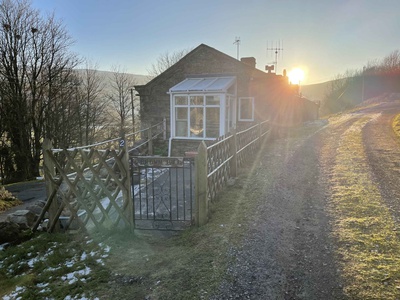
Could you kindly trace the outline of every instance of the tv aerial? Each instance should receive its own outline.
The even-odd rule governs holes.
[[[233,44],[236,44],[237,48],[237,60],[239,60],[239,48],[240,44],[241,40],[240,42],[240,37],[235,37],[235,40]]]
[[[267,43],[267,49],[266,47],[267,53],[267,57],[269,53],[273,55],[275,55],[275,60],[272,62],[270,63],[274,65],[275,73],[277,72],[278,58],[283,58],[283,53],[282,53],[284,49],[283,46],[283,41],[278,40],[280,41],[276,42],[271,42],[270,46],[268,40]]]

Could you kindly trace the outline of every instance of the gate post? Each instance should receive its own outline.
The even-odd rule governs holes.
[[[55,165],[48,151],[51,151],[52,147],[52,144],[50,140],[46,138],[43,142],[42,149],[43,147],[43,156],[44,174],[46,191],[46,195],[47,201],[50,201],[49,205],[45,204],[48,206],[49,220],[48,228],[54,228],[55,233],[60,230],[59,222],[57,214],[58,208],[57,197],[50,197],[54,193],[55,187],[53,181],[56,174],[55,169]]]
[[[133,231],[135,222],[134,221],[134,208],[132,196],[131,175],[129,160],[129,155],[128,146],[126,141],[121,149],[123,151],[122,162],[124,167],[125,175],[122,171],[122,180],[126,180],[123,183],[124,188],[123,191],[124,206],[126,207],[124,213],[130,221],[129,228]],[[121,139],[125,141],[125,135],[123,131],[121,134]]]
[[[195,177],[195,207],[196,211],[195,216],[195,222],[196,226],[201,226],[207,224],[208,212],[207,189],[207,183],[208,179],[207,177],[208,173],[207,162],[207,147],[203,140],[198,148],[198,153],[195,158],[195,168],[196,172]]]

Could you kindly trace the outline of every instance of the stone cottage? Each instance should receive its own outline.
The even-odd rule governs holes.
[[[304,115],[310,116],[309,110],[318,110],[317,106],[306,99],[298,97],[296,86],[290,85],[285,73],[281,76],[271,72],[265,72],[256,68],[256,60],[252,57],[246,57],[238,60],[202,43],[186,55],[175,64],[146,84],[134,86],[140,98],[140,114],[143,127],[160,122],[165,116],[169,121],[169,143],[171,155],[181,155],[186,151],[195,150],[201,140],[213,140],[235,128],[248,126],[255,122],[270,119],[275,126],[292,126],[304,121]]]

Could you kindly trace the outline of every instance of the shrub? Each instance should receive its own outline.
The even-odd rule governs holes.
[[[0,211],[3,211],[9,209],[10,207],[22,204],[22,201],[21,201],[15,197],[8,191],[2,186],[0,186]]]

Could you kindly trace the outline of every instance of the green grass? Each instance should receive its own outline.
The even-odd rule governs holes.
[[[338,242],[338,256],[341,262],[343,276],[346,283],[344,290],[351,299],[398,299],[400,292],[400,243],[397,229],[389,210],[385,205],[381,197],[379,190],[370,175],[362,143],[361,128],[370,120],[366,117],[356,122],[345,134],[340,143],[336,158],[336,164],[332,171],[331,181],[333,194],[333,198],[331,206],[331,212],[335,220],[334,233]]]
[[[56,299],[63,299],[69,295],[85,295],[90,296],[90,291],[95,288],[100,282],[108,278],[109,273],[102,264],[103,256],[107,256],[107,249],[85,237],[59,234],[41,234],[30,240],[17,246],[12,246],[0,252],[0,296],[15,294],[22,299],[44,299],[48,297]]]
[[[399,139],[400,137],[400,114],[396,116],[395,116],[394,120],[393,118],[392,127],[394,132],[398,137]]]

